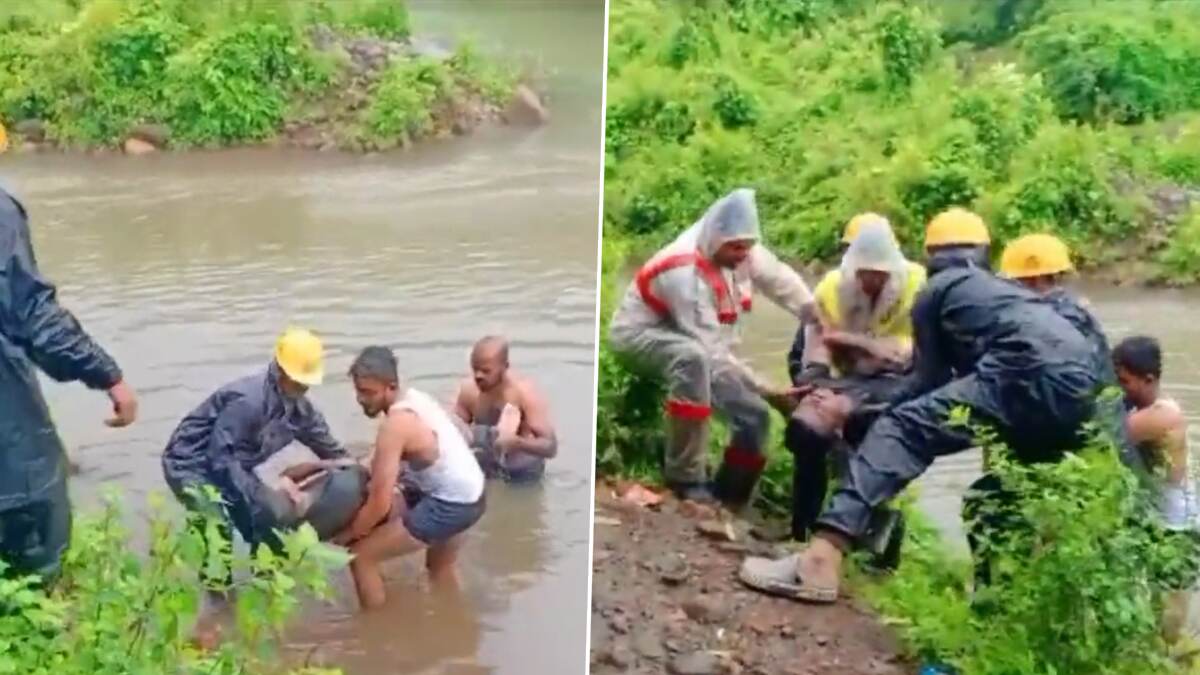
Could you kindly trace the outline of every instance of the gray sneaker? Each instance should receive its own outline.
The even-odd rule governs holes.
[[[794,554],[783,558],[775,559],[756,557],[749,557],[744,560],[739,572],[739,579],[747,586],[761,592],[811,603],[828,604],[836,602],[839,589],[813,586],[799,579],[796,572],[799,554]]]

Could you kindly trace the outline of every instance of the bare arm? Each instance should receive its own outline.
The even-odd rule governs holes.
[[[532,385],[526,385],[523,389],[521,410],[524,423],[529,433],[508,439],[498,439],[497,442],[505,452],[519,451],[549,459],[557,455],[557,438],[549,414],[549,404]]]
[[[350,543],[369,534],[391,511],[403,455],[405,450],[410,420],[406,414],[388,418],[381,426],[377,437],[375,453],[372,460],[367,499],[345,530],[334,537],[333,542],[340,544]]]
[[[1186,477],[1186,460],[1187,450],[1184,425],[1185,421],[1180,411],[1166,406],[1156,405],[1129,413],[1127,421],[1130,440],[1137,445],[1153,445],[1156,449],[1166,454],[1158,459],[1168,462],[1167,470],[1168,478],[1174,483],[1181,483]]]
[[[468,383],[464,382],[459,385],[454,404],[451,409],[453,414],[449,416],[468,444],[472,444],[474,440],[472,431],[470,427],[474,419],[471,402],[471,395]]]

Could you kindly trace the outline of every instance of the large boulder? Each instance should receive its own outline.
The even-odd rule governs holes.
[[[136,138],[130,137],[124,143],[123,150],[126,155],[137,156],[154,153],[158,150],[154,145],[146,141]]]
[[[139,124],[132,128],[129,133],[129,137],[143,141],[161,149],[167,145],[171,136],[171,132],[168,126],[161,124]]]
[[[45,140],[46,132],[45,124],[42,120],[36,119],[26,119],[17,123],[13,130],[27,141],[39,143]]]
[[[503,111],[502,116],[505,122],[512,125],[531,126],[538,126],[548,123],[550,115],[539,95],[526,85],[518,85],[510,101]]]

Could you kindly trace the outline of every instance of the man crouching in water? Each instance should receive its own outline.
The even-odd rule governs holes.
[[[510,482],[521,483],[538,481],[544,473],[545,461],[557,455],[557,440],[545,400],[532,382],[509,369],[508,344],[502,337],[488,336],[476,342],[471,354],[472,378],[464,381],[459,389],[455,406],[456,415],[470,428],[470,441],[476,457],[488,477],[501,477]]]
[[[350,565],[360,603],[365,610],[383,605],[386,595],[380,565],[384,560],[426,550],[426,567],[434,584],[456,586],[455,560],[466,531],[485,513],[484,476],[449,414],[433,397],[400,383],[395,356],[387,347],[371,346],[363,350],[350,368],[358,402],[368,417],[384,416],[377,435],[367,499],[347,528],[331,540],[336,544],[348,545],[354,557]],[[400,483],[402,500],[396,499]]]

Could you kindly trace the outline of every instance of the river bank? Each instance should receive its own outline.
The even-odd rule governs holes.
[[[359,152],[388,150],[435,138],[466,135],[488,124],[535,126],[548,122],[546,74],[513,58],[487,53],[455,33],[413,32],[407,4],[396,0],[348,0],[334,5],[314,0],[279,5],[222,0],[199,7],[176,1],[94,0],[74,5],[53,2],[0,22],[0,113],[13,152],[77,151],[139,155],[157,151],[261,145]]]
[[[712,526],[713,513],[669,498],[649,508],[617,497],[629,484],[599,481],[596,490],[593,559],[591,660],[593,674],[668,672],[677,675],[730,675],[737,672],[755,675],[811,675],[835,672],[850,675],[896,675],[917,672],[902,656],[896,638],[875,613],[849,596],[838,604],[821,608],[754,593],[737,582],[736,569],[746,554],[770,555],[777,546],[748,536],[742,527],[731,541]]]

